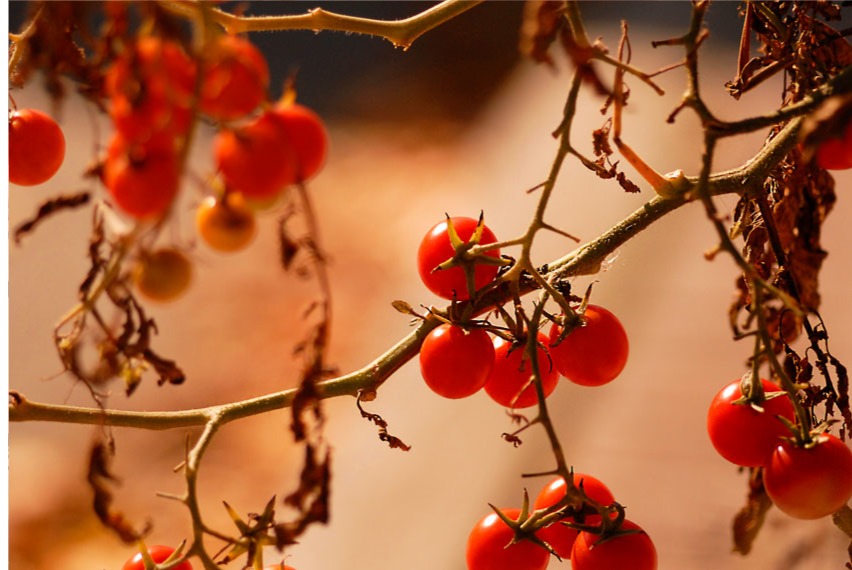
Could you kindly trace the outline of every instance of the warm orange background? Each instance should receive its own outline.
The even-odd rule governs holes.
[[[714,453],[703,430],[707,405],[718,388],[742,374],[752,342],[732,342],[726,319],[736,271],[725,256],[708,263],[702,254],[717,241],[699,205],[677,211],[623,247],[607,272],[573,281],[578,292],[596,279],[594,300],[617,313],[630,334],[632,356],[621,378],[606,387],[588,390],[563,381],[549,401],[565,451],[575,468],[600,477],[656,542],[662,570],[748,569],[823,570],[843,567],[847,539],[827,521],[798,522],[773,511],[749,558],[731,554],[730,519],[745,500],[746,478]],[[440,303],[418,281],[413,258],[422,234],[446,213],[475,216],[483,208],[489,225],[502,238],[521,233],[537,199],[524,193],[546,177],[556,146],[549,134],[559,122],[569,79],[568,65],[560,60],[557,73],[524,61],[488,75],[488,98],[477,92],[462,110],[452,106],[470,93],[463,69],[441,78],[447,62],[435,56],[432,69],[422,63],[404,79],[439,78],[441,83],[404,85],[402,77],[387,78],[396,91],[388,93],[379,73],[381,59],[359,60],[362,78],[337,87],[361,113],[329,112],[332,147],[325,171],[311,185],[331,263],[335,309],[331,359],[345,373],[365,365],[409,330],[407,318],[391,309],[391,301],[402,298],[414,305]],[[414,447],[409,453],[387,449],[348,397],[326,402],[326,437],[334,453],[331,525],[311,528],[287,560],[299,570],[357,568],[389,570],[463,569],[467,531],[488,510],[487,503],[518,507],[525,485],[534,495],[546,481],[521,479],[520,474],[551,469],[552,461],[543,433],[531,430],[517,450],[499,437],[512,428],[504,412],[483,393],[462,401],[443,400],[425,388],[414,361],[390,379],[367,409],[382,414],[395,434]],[[116,384],[110,406],[144,410],[184,409],[237,400],[291,387],[298,377],[291,350],[303,331],[300,315],[310,297],[310,287],[278,266],[274,212],[263,217],[257,241],[246,252],[223,256],[195,243],[190,208],[198,199],[197,187],[186,181],[186,206],[162,241],[190,248],[196,271],[191,292],[171,305],[149,305],[160,331],[155,346],[164,355],[177,357],[189,376],[185,386],[158,388],[150,377],[130,400]],[[87,450],[98,430],[86,426],[25,424],[10,426],[10,564],[14,570],[119,568],[132,551],[96,522],[84,477]],[[89,211],[55,216],[10,252],[10,386],[34,400],[88,406],[86,390],[62,376],[51,338],[52,326],[75,301],[76,286],[85,273]],[[301,463],[300,449],[290,444],[288,411],[281,411],[226,426],[210,449],[200,474],[205,516],[213,526],[231,532],[222,499],[242,513],[257,512],[274,493],[282,496],[293,490]],[[116,504],[133,520],[155,524],[149,542],[173,544],[189,535],[188,518],[180,505],[154,496],[158,492],[181,492],[183,479],[170,469],[181,461],[187,431],[150,432],[116,428],[116,473],[122,478]],[[659,79],[668,95],[660,99],[635,80],[623,137],[656,169],[697,172],[700,143],[696,120],[685,111],[674,125],[664,124],[684,85],[677,70]],[[550,222],[589,241],[651,197],[649,188],[630,196],[569,160],[547,216]],[[825,225],[823,245],[830,253],[822,273],[823,310],[834,354],[849,363],[852,352],[849,228],[852,206],[846,195],[852,176],[837,175],[839,203]],[[69,150],[60,175],[39,188],[10,188],[10,226],[28,217],[40,202],[58,193],[88,188],[103,197],[103,191],[80,178],[80,171],[97,156],[93,114],[73,97],[60,110]],[[735,45],[712,37],[703,51],[702,77],[708,100],[721,118],[736,118],[765,112],[779,101],[778,82],[733,102],[721,87],[735,72]],[[634,64],[652,70],[681,56],[674,48],[651,50],[648,40],[679,34],[683,30],[633,28]],[[600,100],[584,95],[575,122],[575,140],[586,151],[590,132],[601,125]],[[760,147],[762,134],[722,144],[717,171],[742,163]],[[574,247],[563,239],[543,235],[534,252],[537,263],[555,259]],[[446,35],[422,48],[428,55],[452,40],[482,59],[473,35]],[[194,149],[193,171],[204,176],[210,169],[208,130]],[[20,107],[51,108],[36,84],[14,95]],[[589,29],[615,48],[619,24],[614,17]],[[405,55],[384,44],[387,57],[404,62]],[[731,14],[734,3],[720,3],[711,13]],[[736,199],[719,198],[719,208],[729,212]],[[392,122],[367,111],[384,106]],[[482,6],[470,13],[465,25],[473,25]],[[99,120],[101,143],[106,142],[105,121]],[[266,46],[277,36],[263,35]]]

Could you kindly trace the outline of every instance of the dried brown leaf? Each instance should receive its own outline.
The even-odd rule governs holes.
[[[40,205],[36,213],[33,217],[17,226],[14,231],[14,240],[16,245],[20,245],[21,238],[35,229],[36,226],[54,214],[64,210],[73,209],[77,208],[89,203],[90,199],[90,195],[87,191],[74,194],[66,195],[62,195],[44,202]]]
[[[755,469],[751,471],[749,483],[749,491],[746,505],[736,515],[733,522],[733,530],[734,550],[744,555],[749,553],[765,519],[766,514],[773,504],[766,494],[762,481],[760,469]]]
[[[111,450],[101,442],[96,442],[91,451],[87,479],[94,494],[93,507],[97,516],[105,526],[115,532],[124,543],[132,544],[141,538],[148,529],[149,524],[142,533],[136,531],[133,526],[121,512],[116,511],[113,507],[113,495],[109,485],[118,482],[109,470],[109,466],[112,454]]]
[[[549,52],[551,46],[559,36],[562,27],[566,25],[564,14],[565,0],[527,0],[524,7],[523,18],[520,33],[519,49],[522,54],[531,58],[535,61],[553,67],[555,63]]]

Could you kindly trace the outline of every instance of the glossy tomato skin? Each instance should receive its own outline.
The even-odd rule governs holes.
[[[580,532],[574,544],[571,557],[572,570],[657,570],[657,555],[655,547],[649,536],[645,532],[640,532],[613,537],[599,543],[600,536],[586,532]],[[622,525],[622,530],[642,530],[639,526],[629,520],[625,520]]]
[[[268,110],[252,122],[234,129],[222,129],[216,136],[213,144],[215,161],[228,186],[252,199],[265,199],[277,195],[283,188],[296,180],[297,165],[286,131],[274,112]]]
[[[322,119],[312,110],[302,105],[294,103],[277,105],[273,112],[286,135],[287,147],[292,154],[295,167],[295,177],[291,183],[301,183],[313,178],[320,170],[324,164],[328,150],[328,135]]]
[[[790,432],[777,416],[793,421],[795,414],[792,404],[787,396],[782,395],[768,400],[762,405],[764,412],[758,412],[749,405],[731,403],[742,397],[739,378],[726,386],[712,399],[707,418],[707,429],[711,442],[718,453],[727,460],[737,465],[753,467],[764,465],[781,437],[788,436]],[[764,392],[768,394],[780,391],[777,385],[765,379],[761,379]]]
[[[22,109],[12,112],[9,118],[9,182],[22,186],[32,186],[46,182],[58,171],[64,159],[65,151],[65,139],[61,128],[49,115],[33,109]]]
[[[115,202],[124,212],[137,219],[146,219],[162,216],[168,209],[177,194],[179,187],[179,169],[177,157],[170,148],[152,144],[131,144],[119,135],[114,137],[109,147],[102,171],[103,182]]]
[[[249,40],[240,36],[227,34],[218,37],[210,43],[204,55],[204,70],[201,90],[200,107],[205,114],[222,121],[232,120],[245,116],[255,109],[265,99],[269,81],[269,73],[267,61],[258,48]]]
[[[513,538],[514,533],[499,517],[496,513],[492,512],[480,520],[474,527],[468,537],[466,552],[467,570],[543,570],[547,567],[550,555],[547,550],[530,541],[524,540],[507,547]],[[520,509],[500,509],[510,520],[517,520],[520,514]]]
[[[569,559],[577,536],[580,532],[557,522],[538,531],[537,536],[549,544],[562,559]],[[589,498],[603,505],[609,505],[615,501],[613,494],[600,480],[590,475],[578,473],[574,473],[574,484],[579,487],[581,485]],[[550,482],[539,494],[534,503],[534,509],[542,509],[558,503],[565,495],[566,485],[563,478],[557,477]],[[600,517],[596,515],[585,516],[585,523],[594,524],[599,521]],[[561,520],[574,522],[574,517],[567,517]]]
[[[524,348],[520,346],[512,350],[512,343],[495,336],[493,341],[495,353],[494,367],[485,385],[485,390],[494,401],[505,407],[520,409],[537,405],[538,397],[534,386],[531,381],[532,375],[532,366],[524,354]],[[541,346],[537,346],[537,363],[541,377],[542,387],[546,398],[550,395],[556,387],[559,376],[557,370],[552,367],[548,355]],[[547,337],[539,331],[539,343],[546,345]]]
[[[155,545],[147,548],[149,554],[154,562],[159,564],[167,560],[176,549],[168,546],[159,545]],[[145,570],[144,560],[141,553],[137,553],[126,561],[121,570]],[[192,566],[188,561],[184,561],[172,570],[192,570]]]
[[[486,330],[474,328],[467,331],[458,325],[443,324],[429,333],[422,343],[419,359],[422,377],[428,386],[437,394],[447,398],[456,399],[470,396],[479,391],[487,381],[494,364],[494,347]]]
[[[549,338],[549,348],[553,363],[560,374],[572,382],[584,386],[600,386],[608,383],[617,377],[626,365],[629,351],[629,341],[625,330],[619,319],[611,312],[600,306],[588,304],[583,316],[584,324],[573,329],[560,343],[556,343],[563,329],[555,324],[551,328]]]
[[[432,227],[422,240],[418,250],[417,259],[418,270],[421,280],[428,289],[438,296],[451,301],[454,297],[461,301],[469,298],[465,275],[462,267],[454,267],[443,270],[433,271],[439,265],[455,255],[448,233],[448,221],[444,220]],[[450,220],[461,241],[468,242],[475,232],[478,221],[467,217],[454,217]],[[474,269],[474,285],[477,291],[495,279],[498,269],[496,265],[477,264]],[[497,242],[496,237],[488,227],[484,225],[479,245],[486,245]],[[499,257],[499,250],[491,250],[486,254],[495,258]]]
[[[815,155],[817,163],[821,168],[829,170],[842,170],[852,168],[852,121],[846,127],[842,137],[836,137],[825,140],[817,147]]]
[[[252,241],[256,233],[256,225],[255,216],[251,209],[247,206],[241,194],[230,192],[221,197],[208,196],[199,207],[196,214],[196,226],[199,234],[204,242],[211,248],[221,252],[234,252],[246,248]]]
[[[763,471],[763,480],[766,492],[780,510],[792,517],[802,519],[817,519],[830,515],[846,505],[852,495],[852,452],[843,441],[830,434],[822,434],[816,438],[816,445],[809,448],[801,447],[786,439],[777,445]]]

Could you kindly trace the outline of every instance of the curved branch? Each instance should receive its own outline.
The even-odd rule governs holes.
[[[240,33],[262,31],[302,30],[321,31],[339,31],[377,36],[388,40],[396,47],[407,49],[421,35],[481,3],[484,0],[446,0],[437,5],[411,17],[394,21],[377,20],[340,14],[317,8],[311,10],[304,14],[294,15],[249,17],[239,16],[217,9],[209,10],[210,20],[218,24],[229,33]],[[187,17],[193,17],[199,8],[185,2],[167,2],[163,5],[173,13]]]

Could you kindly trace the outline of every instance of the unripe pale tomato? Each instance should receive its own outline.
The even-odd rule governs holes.
[[[774,450],[763,471],[763,481],[766,492],[780,510],[792,517],[802,519],[818,519],[829,515],[843,508],[852,496],[852,452],[844,442],[831,434],[823,434],[815,438],[815,444],[810,447],[802,447],[789,440],[782,440]]]
[[[470,532],[467,543],[466,558],[468,570],[545,570],[549,561],[549,551],[530,541],[523,540],[508,546],[514,537],[514,532],[493,512],[480,520]],[[510,520],[517,520],[520,514],[520,509],[500,509]]]
[[[742,397],[741,380],[738,379],[724,387],[714,398],[708,411],[707,428],[711,442],[718,453],[727,460],[738,465],[756,467],[764,464],[783,436],[789,435],[789,431],[777,416],[781,416],[792,422],[795,416],[792,404],[786,395],[770,398],[761,405],[763,412],[756,411],[750,404],[734,404]],[[772,394],[780,391],[777,385],[765,379],[761,379],[763,389],[766,394]]]
[[[142,219],[162,216],[168,209],[177,194],[179,187],[179,168],[177,158],[172,148],[151,143],[145,144],[131,144],[119,135],[114,137],[109,147],[102,171],[103,182],[116,204],[125,212],[135,218]]]
[[[495,336],[493,341],[495,352],[494,366],[485,386],[486,391],[492,399],[502,406],[519,409],[533,406],[538,403],[538,396],[532,380],[532,367],[522,345],[514,348],[511,342]],[[536,355],[543,390],[545,397],[549,396],[556,387],[559,376],[557,371],[552,367],[548,355],[541,346],[537,346]],[[546,343],[547,337],[540,331],[538,340],[540,344]]]
[[[233,252],[243,249],[249,245],[254,237],[256,230],[255,215],[246,205],[243,197],[239,193],[229,192],[222,197],[208,196],[197,209],[196,224],[200,236],[206,244],[217,251],[226,252]]]
[[[572,382],[584,386],[600,386],[610,382],[620,374],[626,364],[629,351],[628,337],[620,321],[614,314],[600,306],[589,304],[583,315],[584,324],[575,328],[559,343],[555,344],[563,329],[555,324],[551,328],[549,338],[549,348],[553,364],[560,374]]]
[[[164,562],[174,553],[175,549],[169,546],[155,545],[147,548],[148,553],[153,561],[158,564]],[[137,553],[126,561],[121,570],[145,570],[145,565],[143,557],[141,553]],[[192,570],[192,566],[187,560],[174,567],[174,570]]]
[[[201,90],[200,107],[204,113],[219,120],[232,120],[246,115],[255,109],[265,99],[269,81],[269,72],[266,59],[257,47],[248,39],[235,35],[222,35],[213,40],[205,51],[203,78]]]
[[[599,535],[586,532],[581,532],[575,541],[571,556],[572,570],[655,570],[657,566],[657,555],[655,547],[649,536],[637,525],[626,519],[622,524],[621,529],[638,532],[611,537],[601,542]]]
[[[137,261],[132,274],[134,283],[139,291],[147,298],[158,301],[170,301],[176,299],[186,291],[191,281],[192,271],[192,265],[188,258],[180,251],[170,248],[166,248],[148,252],[143,252]]]
[[[478,224],[476,219],[465,217],[454,217],[436,224],[424,237],[418,249],[417,264],[420,277],[425,286],[435,294],[445,299],[452,299],[467,300],[469,296],[464,270],[458,266],[436,271],[435,268],[455,255],[448,233],[448,223],[452,223],[454,229],[461,240],[467,242],[471,239]],[[498,269],[497,265],[476,264],[474,268],[474,286],[477,291],[495,279]],[[484,225],[479,245],[486,245],[497,242],[496,237],[488,227]],[[499,250],[491,250],[486,254],[497,259],[500,255]]]
[[[471,329],[467,331],[456,325],[443,324],[429,333],[422,343],[419,359],[422,377],[428,386],[436,393],[447,398],[457,399],[469,396],[480,390],[487,381],[494,363],[494,348],[488,333],[482,329]]]
[[[573,545],[580,532],[557,522],[541,529],[536,533],[538,537],[548,543],[561,558],[566,559],[570,558]],[[610,505],[615,499],[612,493],[601,481],[594,477],[586,474],[574,473],[574,485],[582,487],[587,496],[591,499],[603,505]],[[534,503],[534,509],[542,509],[558,503],[566,495],[566,481],[561,477],[557,477],[540,492]],[[593,514],[585,517],[585,523],[594,524],[601,518]],[[561,520],[574,522],[573,517],[567,517]]]
[[[9,117],[9,181],[14,184],[25,186],[38,185],[50,179],[59,169],[64,159],[65,151],[65,140],[62,130],[53,118],[39,111],[31,109],[21,109],[13,112]]]

